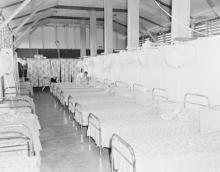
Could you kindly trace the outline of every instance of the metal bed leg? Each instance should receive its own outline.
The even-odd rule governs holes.
[[[111,146],[111,171],[114,172],[115,170],[118,171],[115,169],[114,158],[114,151],[117,152],[118,156],[119,156],[125,160],[132,168],[133,170],[131,171],[136,172],[136,160],[133,148],[124,140],[119,136],[117,134],[113,134],[111,140],[110,144]],[[119,144],[125,148],[130,152],[131,158],[132,159],[127,158],[120,150],[117,146],[114,145],[114,142],[118,142],[118,144]]]
[[[97,131],[98,129],[99,135],[99,153],[101,156],[102,152],[102,143],[101,130],[101,126],[100,119],[96,116],[94,114],[90,113],[88,119],[88,129],[90,125],[94,127]],[[98,128],[97,125],[95,124],[91,121],[92,119],[97,121],[98,125]],[[90,136],[89,137],[89,143],[91,139],[91,128],[89,132]]]

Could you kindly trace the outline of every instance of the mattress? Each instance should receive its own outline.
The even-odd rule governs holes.
[[[121,102],[133,102],[133,100],[131,99],[127,99],[112,95],[105,94],[107,95],[99,94],[94,95],[96,96],[92,95],[88,96],[89,95],[84,96],[80,96],[75,98],[76,99],[72,99],[68,100],[70,101],[69,109],[71,112],[75,112],[75,106],[72,106],[76,104],[74,103],[79,103],[77,104],[81,105],[76,107],[78,111],[81,111],[81,109],[80,107],[85,105],[89,105],[98,104],[98,105],[105,104]]]
[[[3,172],[40,172],[40,162],[39,157],[35,156],[31,157],[27,157],[27,155],[19,155],[19,154],[14,152],[10,153],[6,152],[8,153],[1,153],[0,160],[0,171]]]
[[[146,135],[144,131],[134,135],[125,135],[121,137],[130,144],[134,150],[135,158],[136,156],[136,172],[144,172],[148,171],[155,172],[214,172],[220,172],[220,133],[211,133],[201,134],[203,133],[181,135],[169,136],[164,135],[160,136],[152,135],[154,136]],[[113,151],[115,167],[119,172],[132,172],[132,168],[126,162],[114,149]],[[131,158],[127,150],[117,141],[112,143],[115,145],[113,146],[118,148],[126,157]]]
[[[12,100],[8,99],[10,100],[5,100],[5,103],[3,103],[7,106],[12,107],[19,107],[16,109],[20,109],[20,110],[22,109],[26,112],[30,112],[31,107],[33,111],[35,114],[35,106],[32,98],[31,98],[27,96],[17,96],[14,101],[12,98]],[[24,109],[28,109],[30,110],[26,111]],[[2,104],[1,106],[3,106]],[[28,107],[30,108],[27,108]]]
[[[22,113],[11,111],[9,113],[1,114],[0,117],[0,125],[1,127],[11,125],[24,125],[28,127],[28,129],[27,129],[23,127],[17,127],[16,130],[21,132],[28,136],[32,135],[31,136],[33,140],[34,149],[37,155],[40,155],[40,150],[41,152],[42,148],[40,141],[39,134],[40,127],[41,128],[37,117],[36,116],[36,115],[29,113]],[[8,131],[8,128],[0,128],[0,131]],[[29,133],[30,130],[31,133]],[[29,128],[29,131],[28,130]]]
[[[132,103],[128,101],[121,101],[121,99],[120,98],[118,102],[116,99],[112,102],[110,102],[99,104],[101,103],[93,104],[89,104],[82,106],[82,107],[78,113],[78,109],[75,113],[75,119],[80,125],[87,126],[88,124],[88,117],[90,113],[92,113],[98,116],[98,117],[103,114],[105,116],[109,116],[110,118],[114,118],[115,115],[127,115],[127,113],[132,113],[136,112],[136,113],[140,112],[144,113],[148,113],[150,109],[150,114],[152,111],[152,107],[153,109],[155,108],[154,104],[147,106],[143,106]]]
[[[109,148],[110,144],[111,136],[115,133],[119,135],[135,135],[141,131],[145,131],[145,135],[167,136],[167,137],[182,134],[188,134],[195,133],[199,131],[199,124],[198,120],[182,120],[178,119],[172,120],[163,120],[157,113],[156,109],[152,108],[138,109],[132,109],[128,108],[127,110],[122,109],[109,112],[95,112],[96,116],[100,119],[101,123],[101,146]],[[100,146],[99,139],[99,131],[92,125],[88,126],[87,136],[92,137],[97,145]]]
[[[77,98],[82,97],[90,97],[103,96],[108,95],[107,92],[102,89],[86,89],[84,90],[80,89],[82,90],[76,90],[64,91],[62,95],[63,97],[64,98],[60,97],[62,103],[66,105],[68,104],[68,100],[69,96],[71,96],[75,99],[77,100]]]

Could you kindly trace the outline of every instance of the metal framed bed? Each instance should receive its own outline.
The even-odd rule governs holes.
[[[103,94],[95,94],[89,97],[86,95],[80,99],[76,100],[75,101],[75,108],[74,112],[77,112],[80,117],[80,120],[77,120],[75,117],[76,122],[78,122],[80,126],[84,126],[85,122],[84,123],[84,117],[81,111],[83,105],[84,107],[85,104],[90,106],[96,105],[100,106],[102,105],[106,106],[110,108],[112,108],[112,104],[113,102],[117,104],[122,102],[126,103],[134,100],[130,99],[122,99],[116,95],[112,94],[105,93]],[[127,90],[127,92],[131,93],[130,87],[129,84],[125,83],[126,82],[121,82],[117,81],[117,84],[115,84],[111,87],[117,88],[121,88]],[[89,114],[87,114],[85,118],[88,120],[88,118]],[[87,102],[84,104],[85,103],[81,104],[85,101]],[[74,100],[74,98],[70,98],[73,100]],[[86,126],[88,125],[88,121],[87,123]],[[90,100],[89,102],[86,100]]]
[[[140,105],[135,105],[133,102],[133,106],[126,104],[125,105],[120,107],[120,112],[118,113],[114,110],[112,109],[115,109],[113,105],[109,107],[110,108],[105,110],[109,111],[107,113],[103,111],[98,111],[101,113],[99,114],[95,113],[91,111],[91,112],[88,117],[88,127],[87,136],[89,137],[89,141],[90,141],[92,136],[91,131],[91,129],[95,130],[99,133],[98,136],[98,140],[97,142],[97,138],[93,138],[99,147],[100,155],[103,147],[102,142],[102,126],[101,126],[103,121],[102,120],[111,122],[107,125],[112,126],[110,125],[115,124],[115,121],[119,120],[119,117],[122,116],[122,122],[127,120],[131,117],[132,119],[135,118],[135,114],[141,113],[143,116],[150,115],[155,115],[152,109],[156,108],[154,106],[150,107],[151,106],[146,106],[144,107]],[[163,95],[168,92],[164,89],[160,89],[156,88],[151,91],[153,92],[158,92],[158,89],[160,92],[156,94],[153,94],[151,95],[156,97],[152,97],[152,101],[162,100],[164,101],[168,101],[168,99],[165,95],[164,97]],[[132,125],[133,127],[133,121],[131,124],[129,121],[128,125],[130,126]],[[143,123],[143,126],[145,126],[145,123]],[[109,117],[110,114],[111,120]],[[120,123],[119,126],[117,127],[120,127]]]
[[[1,126],[0,129],[0,147],[1,161],[0,170],[7,171],[16,171],[33,172],[40,172],[40,159],[39,154],[36,154],[35,149],[33,142],[34,142],[31,130],[29,127],[23,124],[12,124],[10,125]],[[19,130],[20,127],[23,130]],[[25,130],[27,132],[21,132]]]
[[[18,125],[11,125],[1,126],[0,129],[0,142],[7,140],[10,143],[7,145],[2,145],[1,143],[0,149],[0,153],[5,152],[12,152],[23,151],[27,151],[27,155],[30,156],[34,156],[35,154],[35,152],[33,142],[33,138],[30,129],[26,125],[22,124]],[[28,135],[19,131],[18,132],[18,128],[22,128],[28,132]],[[20,140],[23,142],[19,143],[16,143],[16,140]],[[2,131],[2,130],[6,130],[7,131]],[[14,143],[15,141],[15,145]]]
[[[211,106],[209,98],[205,95],[200,94],[196,93],[186,93],[184,97],[184,108],[186,108],[188,104],[194,105],[196,106],[209,107]],[[195,102],[199,100],[197,99],[200,98],[200,101],[199,102]]]
[[[124,167],[120,167],[120,163],[115,161],[119,161],[123,160],[127,165],[128,168],[129,166],[129,171],[134,172],[136,172],[137,168],[136,166],[137,162],[137,159],[135,154],[136,150],[126,141],[125,142],[126,137],[125,135],[123,140],[120,135],[113,133],[110,141],[111,151],[111,171],[113,172],[117,171],[118,172],[123,172],[125,171],[121,170]],[[193,93],[186,93],[184,97],[184,103],[183,101],[184,108],[189,108],[196,107],[194,108],[198,110],[202,107],[210,108],[209,98],[207,96],[199,94]],[[141,140],[145,138],[146,136],[144,131],[143,134],[138,136],[139,135],[133,135],[135,134],[129,136],[130,140]],[[143,161],[141,165],[143,166],[150,165]],[[218,134],[219,136],[217,137],[220,143],[220,134]],[[153,136],[152,139],[153,139],[158,136]],[[140,143],[139,147],[141,147],[140,145],[145,143]],[[175,140],[175,136],[171,136],[169,137],[174,137]],[[145,169],[146,170],[141,170],[143,171],[147,170]],[[153,169],[152,172],[154,172]],[[199,130],[198,133],[199,135]],[[140,151],[142,150],[137,150]]]
[[[117,152],[129,165],[133,169],[132,172],[136,172],[136,160],[134,150],[130,144],[129,144],[123,139],[118,135],[117,134],[113,134],[111,140],[110,144],[111,150],[110,158],[111,162],[111,172],[115,172],[116,169],[114,165],[115,164],[114,161],[115,161],[114,158],[114,153]],[[126,157],[122,152],[121,154],[120,148],[119,150],[118,146],[119,143],[121,147],[122,147],[127,150],[128,150],[129,154],[130,154],[130,158]],[[115,143],[118,143],[116,146]]]
[[[35,107],[33,103],[34,102],[32,102],[26,98],[24,97],[14,97],[10,98],[6,97],[1,98],[2,100],[1,104],[2,103],[11,103],[7,105],[9,106],[9,107],[13,109],[20,109],[25,108],[30,109],[30,112],[34,114],[35,114]],[[4,108],[3,106],[2,108]],[[27,111],[28,113],[28,110]]]

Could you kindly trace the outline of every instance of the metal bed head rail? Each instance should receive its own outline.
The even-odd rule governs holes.
[[[211,105],[210,106],[210,101],[208,97],[208,96],[196,93],[186,93],[184,97],[184,108],[187,108],[187,105],[194,105],[200,107],[210,107]]]
[[[135,91],[142,91],[146,92],[147,90],[144,85],[140,84],[134,83],[132,87],[132,90]]]
[[[83,122],[83,116],[81,111],[82,107],[81,104],[80,104],[76,102],[74,106],[73,104],[74,108],[74,113],[77,113],[79,115],[80,113],[80,121],[79,126],[80,124],[80,130],[82,134],[83,124],[84,120]]]
[[[56,95],[55,95],[59,100],[60,96],[59,98],[60,94],[60,92],[63,90],[59,87],[57,87],[56,90]]]
[[[121,81],[115,81],[115,85],[116,87],[120,87],[131,88],[129,84],[125,82]]]
[[[152,93],[152,99],[155,100],[161,99],[159,100],[163,99],[161,100],[166,100],[167,102],[168,98],[168,94],[166,89],[160,88],[153,88]]]
[[[4,106],[0,107],[0,110],[2,108],[6,108],[19,109],[26,108],[30,108],[31,112],[31,113],[35,114],[35,108],[30,104],[28,105],[21,106],[23,105],[17,106]],[[3,98],[3,103],[6,101],[20,101],[20,100],[30,103],[29,101],[25,101],[25,99],[21,100],[23,99],[16,100],[16,99],[11,100],[6,98],[4,100]]]
[[[74,107],[76,106],[72,104],[74,103],[70,101],[71,99],[74,100],[73,96],[69,95],[68,98],[67,107],[68,105],[69,113],[70,111],[70,104],[73,108]]]
[[[62,89],[60,92],[60,97],[59,95],[61,104],[63,104],[65,107],[65,100],[64,91]]]
[[[134,151],[132,147],[123,139],[118,135],[117,134],[113,134],[111,140],[110,144],[111,150],[111,172],[114,172],[116,170],[114,164],[114,152],[117,152],[118,154],[119,155],[130,165],[133,170],[131,171],[136,172],[136,160]],[[114,144],[117,143],[124,148],[127,149],[130,154],[131,158],[130,159],[126,157],[127,156],[123,154],[121,150],[120,152],[120,148],[116,147],[118,146]]]
[[[3,97],[5,98],[1,98],[3,99],[3,103],[6,102],[14,102],[23,101],[28,103],[28,105],[13,106],[5,107],[0,107],[1,108],[12,108],[14,109],[19,108],[17,109],[24,108],[30,108],[31,111],[34,115],[35,113],[35,108],[30,101],[24,98],[16,98],[10,99],[7,97]]]
[[[16,87],[6,87],[5,89],[4,87],[4,92],[5,96],[10,95],[12,95],[17,96],[17,92],[18,92]],[[15,89],[15,92],[12,92],[10,93],[11,92],[7,93],[6,91],[11,89]]]
[[[90,126],[94,127],[99,133],[99,143],[96,144],[99,145],[99,152],[101,156],[102,150],[102,144],[101,129],[101,122],[99,118],[95,115],[91,113],[90,113],[88,117],[88,130]],[[91,142],[91,130],[89,130],[89,142]]]
[[[12,152],[23,151],[27,150],[27,153],[28,157],[33,156],[36,154],[34,147],[33,141],[33,137],[29,127],[23,124],[19,124],[17,125],[11,125],[1,126],[0,129],[0,142],[5,140],[10,141],[15,141],[19,139],[23,139],[22,140],[27,143],[25,144],[17,144],[7,145],[3,146],[5,145],[0,146],[0,149],[5,149],[7,150],[0,151],[0,153],[7,152]],[[15,130],[18,130],[18,128],[23,128],[27,131],[29,136],[21,132]],[[1,131],[2,129],[7,130],[9,131]],[[26,145],[26,149],[25,149],[21,147],[25,147]]]

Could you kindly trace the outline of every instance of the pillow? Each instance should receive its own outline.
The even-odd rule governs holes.
[[[220,131],[220,110],[209,109],[207,108],[202,108],[200,111],[200,131],[203,132],[209,132]]]

